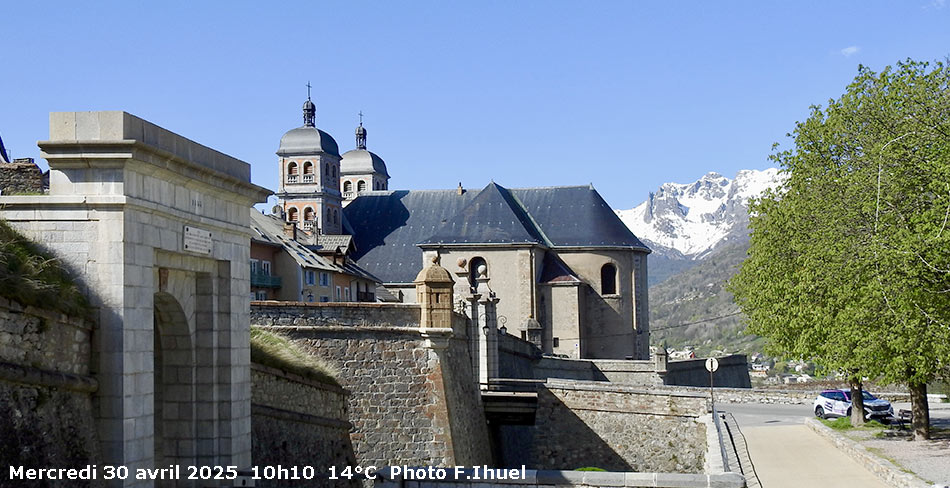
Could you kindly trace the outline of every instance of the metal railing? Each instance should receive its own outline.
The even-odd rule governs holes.
[[[281,279],[279,276],[275,276],[259,271],[252,271],[251,273],[250,282],[252,287],[273,288],[277,288],[281,287]]]

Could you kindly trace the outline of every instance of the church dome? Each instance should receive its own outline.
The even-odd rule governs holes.
[[[338,146],[335,140],[327,133],[315,127],[305,126],[293,129],[284,134],[281,139],[279,148],[277,152],[279,156],[299,156],[315,154],[321,152],[340,157]]]
[[[376,173],[389,178],[385,163],[379,156],[365,149],[354,149],[343,154],[341,161],[341,175],[365,174]]]

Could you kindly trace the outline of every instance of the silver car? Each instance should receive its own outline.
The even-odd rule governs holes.
[[[850,397],[851,393],[849,389],[839,389],[837,390],[826,390],[820,393],[814,402],[813,407],[816,417],[822,418],[845,417],[850,416],[852,403]],[[876,397],[862,389],[866,418],[886,422],[893,417],[894,412],[891,404],[887,401]]]

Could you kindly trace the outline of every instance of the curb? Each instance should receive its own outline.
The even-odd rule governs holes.
[[[838,448],[874,474],[888,484],[897,488],[932,488],[940,485],[931,485],[914,475],[903,471],[892,463],[872,453],[868,449],[856,442],[838,434],[814,418],[810,418],[805,421],[806,426],[830,441]]]

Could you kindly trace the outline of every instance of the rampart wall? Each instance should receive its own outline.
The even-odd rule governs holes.
[[[361,304],[355,307],[346,305],[282,304],[268,302],[252,304],[251,325],[268,326],[289,337],[304,349],[328,362],[339,370],[338,379],[349,393],[347,408],[353,428],[350,436],[356,459],[361,465],[395,465],[442,466],[492,464],[491,452],[486,424],[476,384],[473,378],[467,343],[459,333],[464,330],[464,319],[457,319],[453,329],[418,329],[419,305]],[[396,324],[414,324],[410,328]]]
[[[58,313],[23,306],[0,297],[0,441],[0,465],[40,468],[59,467],[67,468],[99,463],[101,459],[94,416],[93,395],[99,385],[90,375],[91,349],[91,327],[87,322]]]
[[[575,469],[585,467],[596,467],[611,471],[703,473],[707,448],[707,423],[704,419],[708,414],[710,405],[705,395],[668,389],[644,389],[632,386],[592,382],[548,380],[539,391],[538,409],[533,434],[531,467],[538,469]]]
[[[255,464],[259,466],[311,466],[324,470],[335,465],[340,473],[343,467],[357,464],[349,436],[350,424],[347,419],[346,391],[340,387],[316,381],[259,364],[251,364],[252,390],[252,451]],[[313,480],[313,486],[344,486],[346,481]],[[256,486],[263,487],[281,485],[267,480],[258,480]]]

